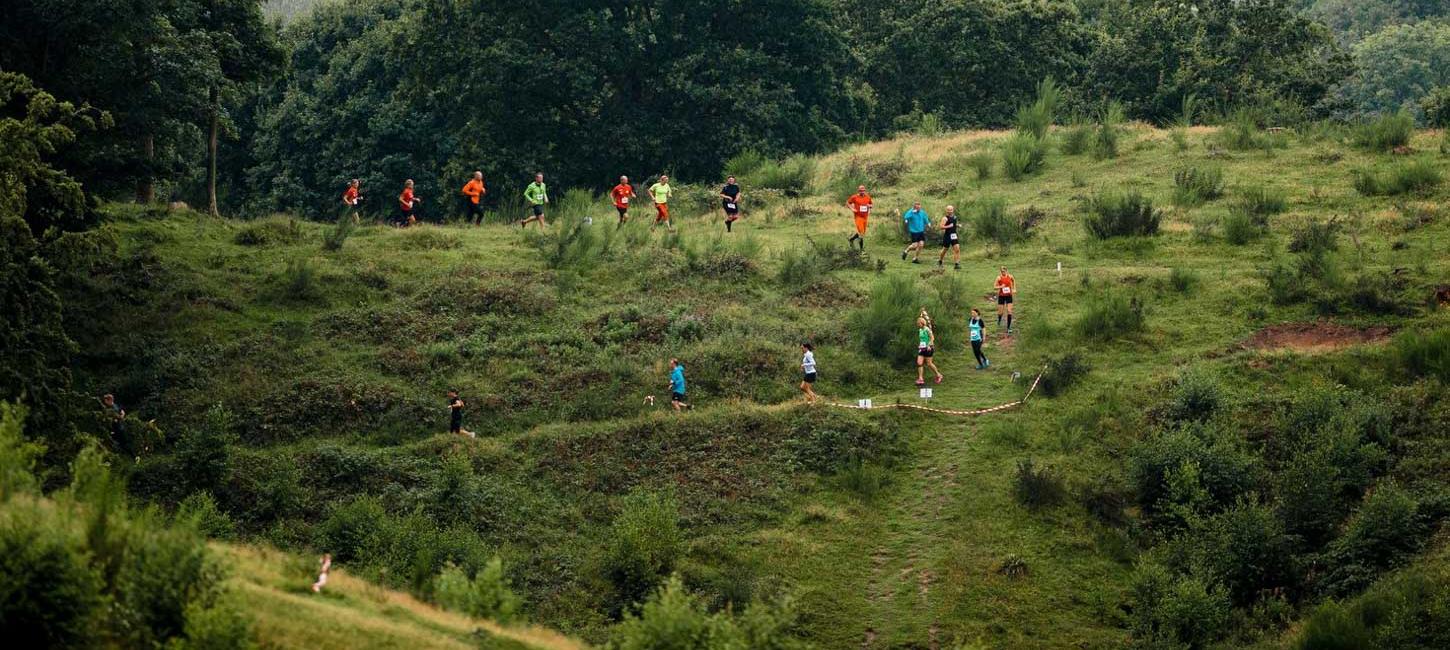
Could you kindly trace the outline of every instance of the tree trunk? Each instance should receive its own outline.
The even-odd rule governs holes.
[[[142,145],[146,168],[142,171],[143,175],[137,182],[136,200],[138,204],[149,204],[155,201],[155,190],[152,175],[152,169],[154,161],[154,135],[148,134],[142,138]]]
[[[216,185],[217,181],[217,163],[219,120],[219,87],[213,86],[210,90],[211,105],[210,110],[209,162],[208,173],[208,202],[210,214],[215,217],[219,216]]]

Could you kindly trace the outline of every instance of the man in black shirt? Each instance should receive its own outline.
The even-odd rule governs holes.
[[[945,255],[949,249],[954,253],[954,268],[960,271],[960,248],[958,230],[958,218],[954,206],[948,205],[945,209],[942,225],[942,248],[939,258],[938,266],[943,266]]]
[[[451,412],[450,421],[450,433],[460,435],[465,435],[471,438],[476,437],[475,433],[466,430],[462,428],[462,417],[465,404],[456,390],[449,390],[447,394],[448,400],[448,405]]]
[[[734,176],[729,176],[726,180],[726,184],[722,189],[720,193],[723,203],[727,232],[731,232],[733,222],[738,219],[739,207],[739,203],[741,196],[740,188]]]

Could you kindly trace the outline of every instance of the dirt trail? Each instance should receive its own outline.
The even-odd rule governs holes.
[[[1305,352],[1328,351],[1377,342],[1389,337],[1391,329],[1387,327],[1356,328],[1328,322],[1306,322],[1275,325],[1263,328],[1238,345],[1242,349],[1265,350],[1285,349]]]

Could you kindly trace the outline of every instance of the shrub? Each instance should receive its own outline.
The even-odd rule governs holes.
[[[793,602],[786,598],[774,603],[754,602],[737,616],[728,608],[714,613],[708,612],[699,598],[689,594],[679,576],[671,576],[636,612],[627,613],[619,624],[612,628],[609,647],[619,650],[709,650],[733,648],[758,648],[783,650],[801,647],[795,630],[796,618]]]
[[[1126,297],[1120,292],[1113,292],[1090,299],[1086,309],[1074,325],[1075,332],[1084,339],[1108,340],[1133,334],[1143,330],[1145,324],[1144,305],[1136,296]]]
[[[1174,175],[1175,186],[1174,203],[1181,206],[1196,206],[1216,199],[1224,194],[1223,170],[1218,167],[1199,168],[1195,167],[1188,167],[1176,171]]]
[[[1258,463],[1254,456],[1242,448],[1238,439],[1212,424],[1194,424],[1181,426],[1154,434],[1134,444],[1128,455],[1129,478],[1141,507],[1149,520],[1159,526],[1175,529],[1194,517],[1220,510],[1248,492],[1256,483]]]
[[[1355,145],[1369,150],[1384,151],[1408,145],[1415,129],[1415,117],[1408,111],[1403,109],[1395,113],[1383,115],[1357,126],[1352,138]]]
[[[823,275],[822,261],[810,250],[803,251],[797,248],[793,247],[782,249],[779,254],[780,266],[776,276],[779,283],[784,287],[796,290],[804,290],[814,286]]]
[[[236,244],[251,246],[268,246],[297,243],[303,235],[301,227],[295,219],[279,216],[275,216],[251,222],[243,226],[234,236],[233,240]]]
[[[863,349],[872,356],[889,360],[899,365],[906,365],[914,359],[916,350],[913,344],[916,334],[915,317],[926,298],[910,278],[894,275],[889,275],[876,282],[872,289],[870,300],[866,306],[853,315],[851,330],[859,333]]]
[[[1273,473],[1275,491],[1281,505],[1279,511],[1287,531],[1301,538],[1307,547],[1315,548],[1329,539],[1347,513],[1376,475],[1382,471],[1387,455],[1381,446],[1364,438],[1361,431],[1345,422],[1345,416],[1341,409],[1329,422],[1319,426],[1297,427],[1288,424],[1273,454],[1281,458],[1277,472]]]
[[[1013,495],[1019,503],[1031,509],[1035,510],[1060,504],[1066,494],[1064,481],[1056,469],[1050,466],[1037,467],[1031,458],[1024,458],[1017,462],[1013,480]]]
[[[1265,227],[1268,223],[1268,217],[1282,213],[1287,207],[1287,199],[1285,194],[1280,190],[1261,185],[1253,185],[1243,189],[1230,207],[1230,213],[1247,216],[1259,227]]]
[[[1088,373],[1090,367],[1082,355],[1076,352],[1069,352],[1060,356],[1050,358],[1046,363],[1038,385],[1038,390],[1043,394],[1049,397],[1060,395]]]
[[[1427,333],[1408,331],[1397,336],[1393,343],[1393,354],[1397,364],[1413,377],[1434,377],[1445,383],[1450,384],[1450,328],[1441,328]]]
[[[97,641],[96,623],[101,620],[103,579],[99,568],[88,561],[84,538],[42,511],[39,507],[10,502],[0,512],[0,588],[0,617],[8,644],[21,648],[85,647]]]
[[[980,152],[972,155],[966,158],[967,165],[974,170],[978,180],[988,180],[991,176],[993,165],[993,158],[990,153]]]
[[[1319,605],[1307,619],[1297,639],[1295,646],[1298,650],[1358,650],[1375,647],[1370,631],[1364,622],[1350,612],[1348,608],[1336,601],[1330,600]]]
[[[727,160],[722,170],[726,176],[735,176],[740,180],[748,179],[756,171],[768,163],[767,158],[757,150],[748,148],[737,153]]]
[[[1242,108],[1232,113],[1227,123],[1221,126],[1218,135],[1218,141],[1225,149],[1244,151],[1265,148],[1266,137],[1260,130],[1256,115],[1250,109]]]
[[[388,514],[376,497],[363,495],[334,508],[318,529],[318,547],[328,549],[338,562],[369,559],[376,556],[390,530],[392,523]]]
[[[838,472],[836,476],[837,483],[845,490],[866,501],[874,500],[884,487],[887,481],[887,476],[883,467],[857,457],[848,461]]]
[[[1419,106],[1423,114],[1426,125],[1432,128],[1450,128],[1450,85],[1439,85],[1430,89],[1419,101]]]
[[[295,258],[288,261],[285,269],[281,277],[281,284],[282,294],[285,298],[296,301],[311,301],[317,299],[321,294],[317,278],[316,266],[309,260],[304,258]]]
[[[1093,125],[1079,121],[1075,121],[1062,132],[1061,152],[1066,155],[1080,155],[1089,151],[1093,144],[1095,129]]]
[[[1233,603],[1241,606],[1250,605],[1263,591],[1293,587],[1297,577],[1292,541],[1284,531],[1272,508],[1250,500],[1240,500],[1226,510],[1194,523],[1181,539],[1187,546],[1188,561],[1195,575],[1201,575],[1224,586]]]
[[[219,405],[213,405],[207,412],[202,424],[187,430],[177,441],[174,452],[177,462],[188,470],[185,474],[186,486],[191,491],[214,491],[221,487],[229,472],[233,445],[238,440],[234,431],[235,421],[230,411]]]
[[[1124,109],[1120,103],[1113,101],[1104,105],[1099,114],[1099,122],[1096,134],[1091,146],[1093,158],[1097,160],[1102,160],[1116,158],[1118,154],[1118,145],[1120,126],[1124,120]]]
[[[1223,219],[1222,226],[1224,239],[1230,244],[1240,246],[1255,240],[1265,232],[1265,226],[1261,224],[1251,215],[1241,211],[1233,210]]]
[[[972,221],[974,231],[978,238],[995,242],[1004,249],[1008,248],[1013,244],[1026,240],[1030,233],[1028,225],[1007,214],[1005,201],[998,199],[983,202],[975,212]]]
[[[1428,193],[1442,182],[1443,176],[1438,166],[1427,158],[1419,158],[1410,162],[1398,164],[1382,173],[1367,171],[1356,172],[1354,183],[1355,189],[1364,196],[1394,196],[1413,193]]]
[[[814,159],[801,154],[795,154],[777,163],[768,163],[760,167],[755,174],[754,184],[761,188],[778,190],[788,197],[799,197],[808,191],[816,170],[816,164]]]
[[[673,571],[684,550],[684,540],[679,525],[679,509],[673,494],[638,491],[626,496],[612,525],[610,537],[603,561],[604,574],[614,587],[617,605],[621,608],[643,600],[661,581]]]
[[[1097,239],[1105,239],[1116,237],[1157,235],[1162,212],[1154,208],[1152,201],[1136,191],[1125,193],[1107,191],[1090,198],[1087,202],[1088,213],[1084,220],[1085,229],[1090,236]]]
[[[1320,590],[1329,595],[1342,595],[1359,591],[1373,582],[1380,573],[1399,565],[1419,550],[1424,543],[1428,528],[1419,510],[1419,505],[1410,494],[1392,482],[1387,482],[1368,492],[1359,508],[1349,520],[1342,534],[1331,542],[1325,553],[1325,564],[1329,569],[1320,582]]]
[[[225,540],[233,538],[235,531],[235,525],[229,516],[218,507],[210,492],[194,492],[179,504],[174,518],[178,524],[190,526],[195,530],[208,538]]]
[[[201,650],[249,650],[255,647],[250,619],[240,611],[244,606],[236,596],[220,599],[209,607],[195,601],[186,609],[184,631],[185,643],[176,646]]]
[[[351,218],[344,217],[338,219],[333,228],[328,231],[323,240],[323,249],[329,251],[337,251],[341,250],[345,242],[353,232],[356,227]]]
[[[1206,371],[1188,371],[1180,374],[1167,399],[1158,410],[1158,417],[1167,422],[1176,423],[1208,421],[1223,408],[1225,400],[1220,383]]]
[[[1191,269],[1179,267],[1173,267],[1170,271],[1168,283],[1170,287],[1175,291],[1186,294],[1191,292],[1199,283],[1201,279],[1197,273]]]
[[[1135,572],[1129,594],[1131,609],[1130,627],[1136,646],[1143,648],[1205,648],[1220,637],[1228,624],[1230,611],[1229,599],[1222,589],[1196,576],[1176,576],[1166,568],[1155,564],[1142,564]]]
[[[1053,78],[1049,76],[1037,84],[1036,98],[1033,104],[1020,106],[1016,114],[1015,126],[1018,133],[1030,135],[1040,142],[1046,137],[1048,130],[1054,121],[1057,106],[1060,102],[1062,93]]]
[[[1041,170],[1045,161],[1046,149],[1044,141],[1029,134],[1019,132],[1010,137],[1003,145],[1002,156],[1004,174],[1013,181],[1019,181]]]
[[[523,600],[515,594],[504,571],[501,559],[494,556],[472,579],[461,569],[449,563],[436,578],[434,584],[434,598],[444,608],[475,617],[491,619],[501,623],[509,623],[519,615]]]

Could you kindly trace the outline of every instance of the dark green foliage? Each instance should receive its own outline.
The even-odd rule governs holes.
[[[1241,190],[1235,200],[1230,207],[1230,214],[1247,216],[1258,227],[1262,228],[1267,226],[1269,217],[1284,212],[1287,207],[1287,199],[1283,191],[1263,185],[1251,185]]]
[[[1182,535],[1180,541],[1186,548],[1187,562],[1194,575],[1201,575],[1223,586],[1234,604],[1244,606],[1251,604],[1265,591],[1295,587],[1298,574],[1292,539],[1285,533],[1272,508],[1251,500],[1240,500],[1223,511],[1192,523],[1191,528]]]
[[[88,562],[84,539],[54,522],[36,507],[6,504],[5,511],[0,514],[0,620],[6,633],[7,642],[20,647],[77,647],[92,641],[97,636],[95,626],[100,620],[103,582],[100,568]]]
[[[1066,494],[1066,488],[1063,480],[1058,471],[1050,466],[1036,466],[1031,458],[1019,459],[1013,477],[1013,495],[1019,503],[1031,509],[1035,510],[1056,505],[1062,502]]]
[[[1443,181],[1443,174],[1439,165],[1427,158],[1420,157],[1406,163],[1399,163],[1382,172],[1368,171],[1355,172],[1354,188],[1363,196],[1395,196],[1407,194],[1421,194],[1430,192]]]
[[[305,258],[295,258],[289,260],[286,267],[279,280],[281,294],[285,299],[302,302],[313,301],[320,297],[320,288],[318,283],[316,266],[309,260]]]
[[[1374,400],[1356,394],[1325,387],[1306,392],[1298,398],[1280,421],[1278,434],[1266,453],[1274,470],[1272,483],[1280,504],[1279,513],[1287,532],[1298,537],[1307,548],[1316,548],[1326,542],[1372,482],[1383,471],[1387,457],[1382,442],[1388,435],[1388,419]]]
[[[798,197],[808,192],[815,175],[816,167],[814,159],[803,155],[797,154],[778,162],[768,161],[760,166],[754,173],[741,179],[752,183],[762,189],[776,190],[788,197]]]
[[[1126,296],[1119,292],[1112,292],[1094,297],[1089,300],[1083,313],[1074,324],[1074,330],[1081,338],[1089,340],[1110,340],[1125,337],[1143,331],[1145,327],[1144,303],[1137,296]]]
[[[1174,291],[1185,294],[1191,293],[1197,286],[1200,283],[1201,279],[1197,273],[1191,269],[1179,267],[1174,267],[1170,271],[1168,284]]]
[[[1343,602],[1328,600],[1315,609],[1307,618],[1293,646],[1297,650],[1356,650],[1362,648],[1381,648],[1397,650],[1425,650],[1450,646],[1450,584],[1443,559],[1438,558],[1422,566],[1406,569],[1380,581],[1354,600]]]
[[[1434,377],[1445,383],[1450,383],[1450,328],[1442,328],[1426,333],[1411,331],[1401,334],[1395,338],[1393,348],[1395,359],[1399,366],[1412,376],[1419,377]]]
[[[348,238],[354,232],[356,226],[351,218],[339,218],[332,228],[328,231],[323,240],[323,249],[329,251],[340,251]]]
[[[784,599],[774,602],[753,602],[742,611],[728,608],[720,611],[710,612],[700,598],[688,592],[679,576],[672,576],[635,612],[627,613],[623,621],[612,630],[609,647],[621,650],[647,650],[686,649],[707,650],[730,648],[763,648],[775,650],[799,650],[809,646],[796,633],[797,616],[790,600]]]
[[[865,351],[875,357],[890,360],[899,365],[904,365],[914,360],[916,335],[915,317],[924,301],[924,296],[911,279],[892,274],[876,282],[873,286],[870,300],[866,306],[852,317],[852,330],[860,333],[860,339]]]
[[[1129,594],[1132,615],[1130,622],[1135,647],[1147,649],[1187,648],[1194,649],[1207,647],[1225,632],[1229,621],[1230,603],[1224,590],[1197,576],[1176,575],[1160,565],[1145,563],[1137,567]]]
[[[433,589],[435,600],[444,607],[470,616],[490,619],[502,623],[512,622],[520,613],[523,600],[513,592],[510,582],[504,572],[502,562],[498,557],[494,557],[471,578],[461,569],[450,564],[437,576]]]
[[[1223,170],[1219,167],[1187,167],[1175,171],[1174,178],[1175,186],[1174,201],[1177,205],[1189,207],[1197,206],[1221,197],[1224,192]]]
[[[1373,151],[1385,151],[1408,145],[1415,129],[1415,117],[1405,109],[1391,114],[1383,115],[1356,126],[1353,136],[1353,141],[1356,146]]]
[[[1350,517],[1341,534],[1330,543],[1324,554],[1324,560],[1328,570],[1318,582],[1320,592],[1338,596],[1355,592],[1369,585],[1381,573],[1402,564],[1424,544],[1428,528],[1415,499],[1405,490],[1393,483],[1383,483],[1368,492],[1358,510]]]
[[[643,601],[675,568],[676,563],[684,551],[684,539],[679,526],[679,507],[673,495],[666,493],[636,492],[624,497],[619,514],[614,519],[603,564],[603,573],[615,590],[615,601],[622,610],[637,602]]]
[[[1436,128],[1450,128],[1450,85],[1442,85],[1431,89],[1420,101],[1419,105],[1427,125]]]
[[[1232,435],[1215,424],[1182,426],[1153,434],[1133,446],[1129,454],[1129,479],[1146,516],[1156,524],[1171,530],[1198,516],[1220,510],[1249,492],[1257,482],[1259,463]]]
[[[1046,150],[1046,145],[1045,141],[1029,134],[1018,132],[1009,138],[1002,147],[1003,174],[1013,181],[1020,181],[1041,170],[1045,162]]]
[[[1083,221],[1087,234],[1096,239],[1107,239],[1116,237],[1157,235],[1162,216],[1161,211],[1154,208],[1152,200],[1135,191],[1125,193],[1106,191],[1089,198],[1086,205],[1087,211]]]
[[[1296,647],[1302,650],[1357,650],[1374,646],[1371,634],[1364,623],[1352,614],[1350,610],[1338,602],[1331,600],[1323,603],[1312,612],[1299,636]]]
[[[1268,150],[1285,147],[1287,143],[1283,136],[1265,132],[1261,128],[1262,112],[1248,107],[1242,107],[1233,112],[1217,134],[1217,142],[1226,149],[1237,151]]]
[[[1155,411],[1156,415],[1164,421],[1171,423],[1200,422],[1207,421],[1224,408],[1226,399],[1221,386],[1217,379],[1205,371],[1188,371],[1180,375],[1171,389],[1167,398]]]
[[[1062,394],[1087,374],[1091,368],[1085,359],[1078,352],[1069,352],[1060,356],[1049,358],[1046,364],[1038,384],[1038,391],[1045,396],[1052,397]]]
[[[982,203],[975,211],[971,221],[973,229],[977,237],[995,242],[1004,249],[1012,245],[1026,240],[1032,233],[1031,228],[1036,223],[1007,213],[1005,201],[999,200],[989,200]]]
[[[360,496],[334,507],[315,532],[316,547],[328,549],[338,561],[347,562],[357,571],[391,586],[403,587],[424,595],[432,585],[434,577],[450,563],[470,573],[480,570],[491,556],[475,532],[458,526],[441,528],[437,519],[418,512],[402,516],[389,513],[376,497]],[[449,503],[450,507],[465,508],[462,503]]]
[[[233,444],[237,442],[233,415],[223,407],[216,405],[209,409],[202,425],[186,431],[177,441],[173,451],[176,460],[184,469],[182,476],[186,483],[186,492],[199,491],[215,492],[219,488],[229,472]]]
[[[178,506],[174,518],[179,525],[189,526],[207,538],[225,540],[231,539],[235,534],[235,524],[226,512],[221,510],[210,492],[196,492],[184,499]]]
[[[65,333],[61,301],[55,290],[53,270],[40,255],[40,250],[25,221],[14,215],[0,214],[0,295],[5,307],[0,311],[0,375],[0,400],[16,401],[28,406],[34,434],[55,443],[67,441],[73,433],[69,424],[72,395],[68,360],[75,347]]]

